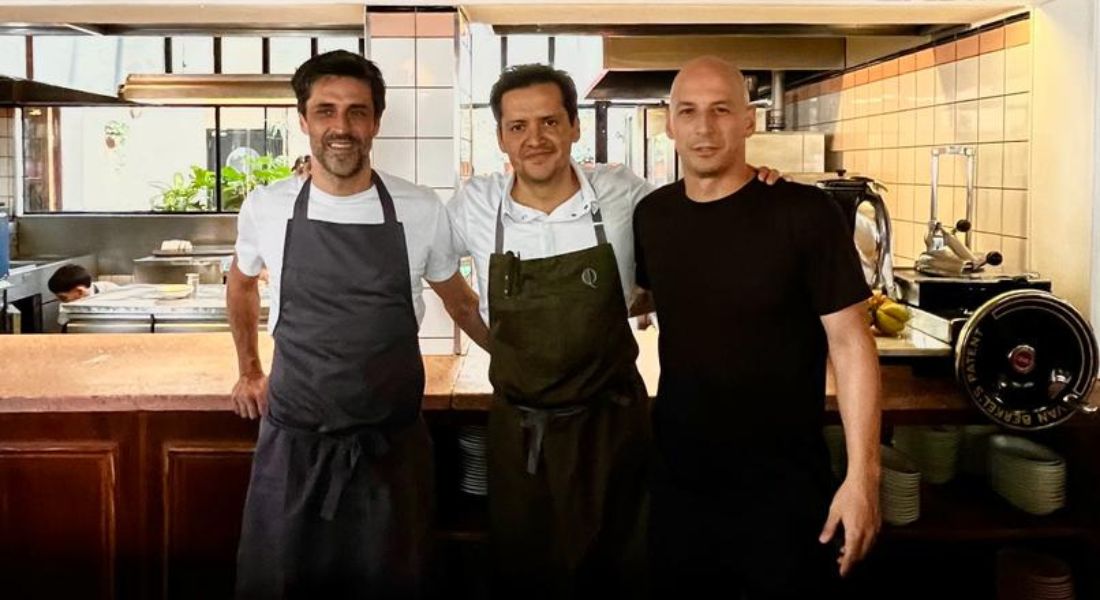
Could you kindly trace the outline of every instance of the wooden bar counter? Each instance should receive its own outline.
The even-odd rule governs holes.
[[[0,580],[0,598],[227,598],[232,594],[237,537],[258,422],[240,419],[230,411],[229,395],[238,374],[231,336],[212,334],[129,334],[0,336]],[[426,356],[425,416],[435,439],[440,538],[447,589],[466,590],[456,596],[480,597],[484,560],[484,499],[459,493],[456,430],[464,424],[483,423],[491,397],[487,355],[473,346],[464,356]],[[1079,501],[1065,513],[1043,518],[1014,513],[988,491],[973,493],[966,487],[928,493],[928,519],[883,537],[901,542],[882,545],[881,556],[889,557],[906,543],[979,542],[1037,536],[1087,542],[1087,561],[1095,558],[1097,455],[1095,428],[1070,425],[1061,427],[1069,434],[1048,441],[1060,451],[1088,458],[1082,467],[1071,466],[1071,494]],[[918,376],[909,365],[883,364],[885,420],[887,424],[984,422],[984,417],[961,395],[942,347],[925,346],[930,354],[939,354],[934,375]],[[639,366],[651,393],[655,393],[658,373],[656,332],[639,332]],[[920,340],[878,340],[884,362],[921,344]],[[273,340],[262,334],[259,344],[265,367],[269,367]],[[838,421],[831,380],[827,400],[829,419]],[[887,558],[883,573],[900,564]]]

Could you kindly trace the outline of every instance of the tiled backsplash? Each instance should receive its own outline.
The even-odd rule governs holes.
[[[377,63],[385,79],[387,90],[387,102],[380,132],[374,143],[373,157],[376,165],[384,171],[434,189],[445,200],[451,196],[459,173],[455,149],[455,48],[457,12],[373,12],[368,9],[368,25],[367,56]]]
[[[0,210],[10,214],[15,201],[15,169],[14,108],[0,108]]]
[[[828,166],[874,177],[887,186],[886,199],[894,224],[894,252],[900,259],[912,259],[920,253],[930,213],[931,149],[936,146],[963,145],[976,148],[975,248],[982,251],[1001,250],[1005,257],[1004,271],[1027,270],[1027,206],[1029,201],[1031,53],[1029,21],[1025,20],[968,35],[789,91],[787,101],[795,129],[826,132],[828,136]],[[960,157],[942,157],[939,165],[939,220],[948,225],[965,216],[965,161]]]

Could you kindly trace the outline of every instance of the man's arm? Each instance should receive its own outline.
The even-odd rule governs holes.
[[[645,315],[655,311],[655,306],[653,300],[652,293],[645,289],[636,285],[631,295],[631,300],[628,312],[628,317],[633,317]]]
[[[479,297],[470,287],[459,271],[448,279],[440,282],[427,282],[440,297],[448,313],[464,332],[476,343],[484,349],[488,350],[489,342],[489,331],[480,314],[479,307]]]
[[[832,538],[839,522],[844,525],[844,544],[839,562],[841,576],[846,575],[855,564],[865,556],[872,546],[880,526],[879,507],[881,400],[879,365],[875,343],[865,320],[865,304],[861,302],[821,317],[828,341],[830,357],[834,366],[839,408],[844,428],[849,461],[847,474],[833,501],[820,541],[827,544]]]
[[[254,419],[266,412],[266,393],[267,379],[264,373],[258,352],[259,296],[258,282],[259,277],[246,275],[238,268],[236,256],[229,271],[227,286],[227,305],[228,319],[236,350],[238,361],[239,378],[232,393],[235,411],[239,416]]]

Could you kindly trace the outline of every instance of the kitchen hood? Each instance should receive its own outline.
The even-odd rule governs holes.
[[[203,106],[208,105],[273,106],[293,106],[297,102],[291,86],[291,75],[225,74],[206,75],[168,74],[144,75],[129,75],[120,89],[120,96],[127,101],[146,104]]]
[[[711,54],[727,58],[755,80],[770,81],[770,72],[785,71],[804,75],[818,72],[844,69],[848,51],[845,38],[839,37],[810,37],[687,35],[647,36],[604,36],[604,70],[598,79],[587,91],[584,97],[594,100],[634,100],[667,98],[672,81],[681,66],[698,55]],[[754,97],[757,90],[751,88]]]
[[[0,76],[0,107],[33,106],[63,106],[116,105],[128,103],[118,98],[64,87],[37,81],[4,76]]]

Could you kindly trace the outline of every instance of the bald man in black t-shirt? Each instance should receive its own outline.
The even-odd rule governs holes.
[[[638,205],[634,217],[638,284],[652,292],[660,325],[661,379],[653,416],[657,461],[653,488],[650,542],[658,596],[718,588],[751,598],[827,598],[836,594],[840,579],[869,551],[878,530],[880,387],[877,354],[864,315],[868,290],[852,240],[838,208],[817,188],[782,181],[773,187],[759,184],[745,161],[745,140],[756,128],[740,72],[725,61],[706,56],[686,64],[672,87],[668,132],[682,160],[684,179],[654,191]],[[822,435],[827,355],[835,365],[838,401],[847,436],[848,475],[837,488]]]

